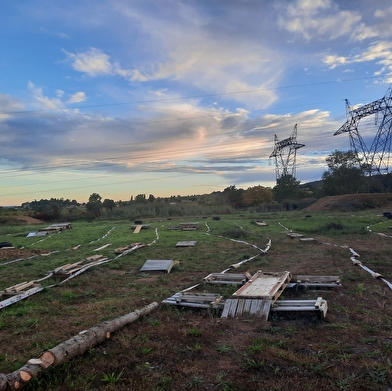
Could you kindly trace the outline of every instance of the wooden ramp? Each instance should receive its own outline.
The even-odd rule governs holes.
[[[140,232],[142,228],[142,225],[137,225],[134,230],[133,233],[135,233],[135,234]]]
[[[225,301],[225,305],[223,309],[221,317],[224,318],[248,318],[255,317],[267,320],[268,318],[272,302],[272,299],[246,299],[230,298]]]

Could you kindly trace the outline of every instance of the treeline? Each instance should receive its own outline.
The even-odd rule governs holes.
[[[392,174],[376,175],[371,175],[371,169],[362,163],[352,151],[343,152],[336,150],[326,158],[328,170],[324,172],[321,180],[316,182],[301,185],[299,181],[291,175],[284,175],[277,179],[276,185],[272,188],[260,185],[253,186],[246,189],[238,188],[234,185],[230,185],[222,191],[217,191],[209,194],[186,196],[174,196],[162,198],[151,195],[139,194],[125,201],[115,201],[111,199],[102,199],[101,195],[94,193],[90,194],[89,201],[85,204],[80,204],[76,200],[62,199],[36,200],[22,204],[22,208],[35,218],[47,221],[56,220],[62,217],[70,220],[74,219],[85,218],[89,219],[101,217],[124,218],[186,216],[231,213],[240,209],[250,209],[261,212],[302,209],[323,196],[358,193],[391,192]]]

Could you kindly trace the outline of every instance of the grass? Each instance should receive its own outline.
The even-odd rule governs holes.
[[[57,252],[47,257],[40,257],[0,266],[0,290],[17,283],[44,277],[50,270],[97,253],[93,250],[107,243],[112,244],[99,252],[113,260],[105,265],[94,267],[63,285],[50,288],[0,311],[0,373],[12,372],[43,351],[102,321],[124,315],[154,301],[160,302],[178,291],[198,283],[209,273],[222,271],[230,265],[258,254],[258,250],[240,240],[264,248],[270,238],[273,243],[269,252],[238,268],[234,272],[279,271],[289,270],[293,274],[340,275],[343,287],[335,291],[284,293],[284,299],[324,297],[328,302],[329,310],[325,321],[305,316],[274,316],[267,322],[220,319],[218,314],[209,311],[184,309],[160,304],[157,311],[114,333],[111,339],[66,363],[47,371],[26,386],[25,390],[129,390],[169,390],[198,389],[237,390],[351,390],[386,389],[392,386],[392,370],[390,361],[392,326],[391,292],[387,286],[351,262],[350,246],[360,254],[360,260],[391,281],[390,247],[392,239],[376,235],[368,229],[389,234],[389,226],[378,211],[351,213],[313,213],[310,219],[302,212],[231,215],[221,215],[219,220],[197,218],[149,219],[150,228],[134,235],[128,220],[107,220],[73,223],[73,229],[47,238],[41,242],[24,235],[38,227],[0,227],[0,236],[17,247],[41,248]],[[170,273],[139,273],[146,259],[172,259],[181,261]],[[150,244],[117,260],[113,250],[135,242]],[[305,244],[287,237],[285,228],[317,238],[318,244]],[[167,228],[184,221],[200,221],[200,228],[196,231],[175,231]],[[176,242],[196,239],[196,247],[176,248]],[[236,287],[226,286],[219,290],[224,297],[230,296]],[[256,218],[267,222],[268,226],[260,227],[251,222]],[[41,282],[45,287],[60,281],[50,278]],[[156,228],[160,237],[155,244],[151,243],[156,239]],[[78,244],[82,246],[77,250],[70,249]]]

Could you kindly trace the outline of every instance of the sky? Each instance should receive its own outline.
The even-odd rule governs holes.
[[[33,200],[61,198],[86,202],[92,193],[97,193],[103,198],[126,201],[140,193],[160,197],[195,195],[221,191],[230,186],[246,189],[253,186],[273,187],[276,183],[275,160],[270,157],[277,140],[289,138],[297,124],[297,143],[305,144],[296,154],[296,179],[303,183],[319,180],[327,169],[325,158],[336,150],[349,150],[349,133],[334,136],[335,131],[346,121],[346,98],[353,108],[383,98],[392,82],[392,3],[388,0],[74,0],[61,1],[45,0],[26,1],[1,0],[0,8],[0,205],[16,205]],[[369,121],[360,131],[371,140],[376,131]]]

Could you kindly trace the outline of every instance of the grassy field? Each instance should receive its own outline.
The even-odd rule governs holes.
[[[363,264],[392,282],[392,239],[391,222],[382,216],[382,210],[373,210],[353,213],[302,212],[231,215],[222,215],[219,220],[204,216],[178,219],[153,219],[142,222],[151,226],[134,235],[130,220],[103,220],[73,222],[73,228],[44,238],[26,237],[29,232],[38,230],[41,226],[0,226],[0,241],[8,241],[18,248],[49,250],[52,254],[8,263],[9,259],[0,259],[0,290],[21,282],[44,278],[47,273],[64,264],[77,262],[91,255],[100,254],[109,258],[110,262],[94,267],[64,284],[48,288],[27,299],[0,310],[0,373],[7,374],[19,368],[32,358],[102,321],[116,318],[156,301],[160,304],[156,311],[114,333],[110,339],[68,362],[44,372],[23,388],[27,390],[326,390],[388,390],[392,385],[392,292],[387,285],[352,262],[350,248],[355,250]],[[328,301],[328,312],[325,320],[312,316],[272,316],[267,322],[256,319],[221,319],[220,314],[205,310],[185,309],[161,303],[165,299],[183,289],[199,283],[211,272],[220,272],[230,265],[259,254],[256,258],[234,271],[254,273],[258,270],[277,272],[290,271],[292,275],[338,275],[343,283],[340,289],[320,291],[283,291],[282,299],[321,297]],[[140,269],[147,259],[171,259],[180,261],[169,273],[140,273]],[[139,242],[146,246],[117,259],[113,249]],[[185,221],[199,221],[200,227],[195,232],[169,229]],[[309,244],[287,237],[288,229],[317,239]],[[177,241],[196,240],[195,247],[176,247]],[[48,278],[40,283],[47,287],[60,283],[60,279]],[[272,244],[267,254],[261,254],[252,244],[264,249],[270,239]],[[229,286],[222,289],[222,294],[227,298],[235,289]],[[268,226],[259,226],[252,222],[256,219],[264,220]],[[98,252],[93,250],[111,244]]]

